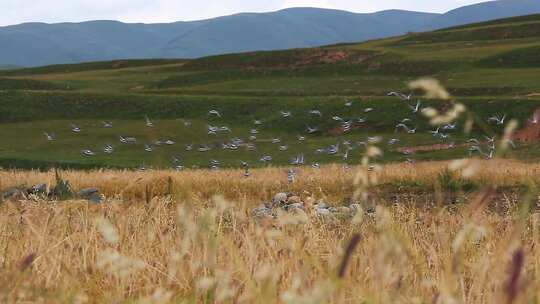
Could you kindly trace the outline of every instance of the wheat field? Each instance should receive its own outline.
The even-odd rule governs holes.
[[[197,171],[155,171],[143,172],[103,170],[86,172],[66,171],[60,173],[74,188],[97,187],[106,198],[101,205],[79,200],[57,201],[36,197],[3,201],[0,208],[0,303],[535,303],[540,302],[539,266],[540,214],[536,209],[540,164],[521,163],[516,161],[494,160],[490,161],[437,162],[388,165],[369,171],[363,166],[346,170],[340,166],[329,166],[319,169],[299,168],[297,181],[289,185],[284,168],[257,169],[246,179],[241,170]],[[358,198],[366,209],[351,216],[319,217],[308,207],[304,213],[282,213],[274,220],[256,220],[250,216],[251,209],[281,191],[296,193],[306,202],[322,200],[338,206],[351,197]],[[54,184],[55,172],[19,171],[0,171],[1,188],[25,184],[43,183]],[[458,181],[469,181],[478,186],[470,190],[450,190],[445,174]]]

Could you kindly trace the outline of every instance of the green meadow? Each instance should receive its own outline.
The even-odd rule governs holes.
[[[359,148],[350,151],[348,159],[344,160],[343,149],[334,156],[316,150],[348,140],[353,145],[376,136],[383,138],[379,145],[385,151],[382,162],[400,162],[410,158],[417,160],[435,160],[469,156],[466,148],[425,152],[411,156],[398,152],[399,148],[453,142],[459,145],[474,137],[502,133],[502,126],[481,127],[491,115],[500,114],[524,123],[540,105],[540,16],[527,16],[424,33],[414,33],[404,36],[355,44],[336,45],[319,48],[223,55],[191,60],[124,60],[43,67],[0,71],[0,165],[4,167],[31,168],[64,167],[85,168],[104,167],[133,168],[142,167],[171,168],[173,155],[179,157],[185,167],[208,167],[210,160],[219,160],[222,167],[239,167],[241,159],[254,166],[285,165],[296,155],[305,154],[306,164],[335,162],[358,163],[364,150]],[[410,81],[426,76],[438,79],[458,101],[464,103],[478,122],[472,134],[466,135],[462,133],[463,119],[458,122],[459,129],[449,132],[450,139],[435,138],[427,132],[433,128],[420,113],[413,114],[406,101],[386,96],[389,91],[409,92],[407,85]],[[534,160],[540,156],[535,145],[520,145],[506,156]],[[256,144],[256,151],[249,151],[244,145],[233,151],[221,148],[234,137]],[[395,133],[395,125],[405,118],[411,119],[410,127],[417,127],[417,134]],[[418,94],[408,103],[413,106],[419,98],[423,105],[445,110],[448,102],[422,99]],[[358,123],[348,132],[339,132],[340,122],[331,118],[335,116]],[[155,146],[153,152],[144,152],[144,145],[171,138],[176,144],[168,146]],[[231,128],[231,133],[207,134],[208,125]],[[138,140],[136,145],[122,145],[118,136],[133,136]],[[201,144],[215,147],[207,152],[194,151]],[[111,155],[102,152],[104,145],[112,145],[115,150]],[[257,140],[248,140],[252,128],[258,128]],[[86,157],[80,153],[84,149],[95,151],[96,156]],[[258,160],[266,154],[274,158],[270,164]],[[152,129],[145,126],[146,115],[156,124]],[[48,142],[43,132],[54,133],[56,139]],[[71,123],[80,126],[81,132],[77,134],[71,131]],[[103,128],[101,121],[113,121],[113,128]],[[282,118],[280,111],[291,111],[292,117]],[[211,110],[220,111],[222,118],[207,114]],[[314,109],[320,110],[322,117],[307,113]],[[318,132],[308,134],[307,127],[318,128]],[[263,126],[254,126],[253,120],[263,120]],[[400,139],[395,145],[387,145],[389,139]],[[186,151],[185,145],[193,145],[193,151]],[[280,145],[287,145],[287,151],[279,151]],[[276,137],[281,143],[271,144]]]

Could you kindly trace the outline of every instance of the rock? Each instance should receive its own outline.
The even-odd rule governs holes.
[[[30,194],[39,195],[47,195],[48,193],[48,188],[47,184],[45,184],[41,183],[43,184],[38,184],[34,185],[28,189],[28,193]]]
[[[290,204],[303,204],[300,198],[301,197],[296,196],[292,196],[288,198],[287,203]]]
[[[325,202],[319,201],[321,202],[317,202],[319,203],[315,205],[316,208],[327,209],[328,207],[328,206]]]
[[[14,187],[8,188],[2,191],[1,195],[1,199],[3,200],[16,199],[21,199],[25,198],[26,191],[26,187],[22,186],[17,186],[19,187]]]
[[[297,209],[302,210],[304,209],[304,207],[302,203],[295,203],[287,205],[283,208],[287,211],[293,211]]]
[[[253,209],[252,208],[251,214],[253,217],[261,219],[262,218],[266,218],[270,217],[273,218],[274,216],[273,211],[270,207],[269,209],[265,204],[263,204],[259,206]]]
[[[319,216],[328,216],[332,214],[329,209],[319,208],[314,209],[316,210],[316,214]]]
[[[77,194],[80,198],[87,200],[94,203],[101,203],[103,199],[102,195],[99,193],[99,189],[95,188],[85,188],[80,190]]]
[[[277,193],[274,197],[272,201],[272,204],[275,206],[287,203],[288,197],[286,193]]]

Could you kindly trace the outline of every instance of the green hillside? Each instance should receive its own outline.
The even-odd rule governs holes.
[[[207,166],[210,159],[220,159],[222,166],[237,166],[240,159],[259,165],[265,165],[257,161],[262,155],[270,154],[274,157],[273,165],[286,164],[291,157],[303,152],[310,162],[341,161],[341,156],[313,153],[317,149],[345,140],[353,142],[364,141],[368,136],[381,135],[384,139],[399,138],[400,144],[389,146],[384,143],[385,161],[402,161],[409,157],[397,152],[397,148],[446,142],[426,132],[431,128],[420,114],[413,114],[405,102],[386,96],[389,91],[408,92],[407,83],[419,77],[430,76],[439,79],[458,100],[465,103],[481,122],[498,112],[525,122],[540,105],[540,14],[471,25],[356,44],[336,45],[320,48],[234,54],[190,60],[129,60],[43,67],[0,72],[0,135],[4,142],[0,149],[0,166],[36,167],[60,164],[77,167],[108,166],[122,167],[153,166],[170,166],[170,158],[177,153],[183,157],[185,166]],[[220,145],[235,137],[247,139],[255,119],[265,120],[257,140],[258,151],[223,151]],[[469,155],[464,147],[451,150],[417,153],[414,159],[442,159]],[[334,116],[356,121],[361,118],[366,123],[357,123],[352,131],[343,134],[335,133],[340,122],[330,119]],[[419,134],[396,134],[393,127],[404,118],[411,118]],[[158,147],[152,153],[144,152],[143,143],[172,137],[177,145]],[[100,153],[93,157],[81,156],[81,148],[99,151],[106,143],[118,147],[112,155]],[[521,145],[508,156],[535,159],[538,155],[528,146]],[[217,147],[208,153],[187,152],[183,147],[187,144],[209,144]],[[232,134],[207,135],[207,124],[230,127]],[[118,141],[118,135],[135,136],[140,140],[136,146],[122,146]],[[277,136],[290,148],[286,151],[278,151],[278,145],[267,142]],[[461,132],[455,131],[451,135],[452,141],[458,144],[468,139]],[[423,105],[430,105],[443,109],[448,105],[440,101],[423,101]],[[494,127],[490,131],[475,130],[477,138],[487,132],[501,132],[502,126]],[[70,130],[71,123],[79,124],[83,132],[74,135]],[[48,143],[42,132],[55,133],[57,140]],[[109,129],[101,127],[101,120],[112,120],[115,126]],[[361,150],[357,149],[347,162],[358,162]],[[145,126],[145,115],[152,119],[156,126],[150,129]],[[279,111],[292,111],[292,117],[283,120]],[[220,111],[222,118],[207,115],[212,108]],[[318,133],[306,134],[307,126],[320,128]],[[323,117],[308,114],[313,109],[321,110]],[[298,142],[297,135],[306,136],[306,141]],[[192,127],[186,127],[182,121],[192,121]],[[343,105],[348,101],[354,101],[351,107]]]

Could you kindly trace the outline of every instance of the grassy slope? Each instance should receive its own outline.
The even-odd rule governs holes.
[[[422,119],[411,114],[405,104],[384,95],[391,90],[406,90],[406,82],[421,76],[432,76],[441,80],[457,98],[478,114],[482,120],[496,112],[504,112],[523,121],[540,105],[540,100],[526,95],[540,92],[538,50],[540,46],[540,16],[529,16],[363,43],[331,46],[320,48],[224,55],[192,60],[135,60],[55,66],[0,72],[1,127],[0,132],[4,144],[0,151],[0,161],[3,165],[34,166],[48,162],[62,162],[81,167],[106,165],[132,167],[140,164],[166,166],[172,154],[185,154],[186,165],[206,165],[211,158],[216,158],[228,165],[236,165],[238,158],[254,161],[265,153],[271,153],[281,163],[307,148],[311,150],[345,139],[357,141],[374,134],[384,134],[386,139],[397,136],[403,139],[402,146],[438,142],[424,133],[428,127]],[[264,119],[266,123],[259,138],[268,139],[279,136],[291,147],[290,151],[278,153],[275,145],[261,143],[259,152],[225,153],[217,150],[207,155],[183,152],[183,144],[211,142],[217,145],[231,137],[211,138],[203,132],[208,120],[207,111],[214,108],[224,113],[224,118],[210,123],[232,127],[235,136],[247,137],[253,119]],[[142,145],[136,148],[119,147],[118,154],[87,159],[80,157],[79,150],[85,148],[98,149],[106,143],[116,144],[118,134],[136,135],[144,142],[167,136],[175,139],[180,143],[172,148],[161,148],[153,154],[142,153]],[[342,137],[334,138],[324,133],[309,137],[306,145],[297,143],[294,137],[305,132],[306,125],[315,126],[327,131],[336,125],[328,118],[334,115],[350,118],[367,118],[368,126]],[[393,126],[404,117],[411,117],[422,130],[422,135],[406,136],[393,134]],[[465,155],[465,151],[433,152],[416,156],[422,159],[436,159]],[[70,122],[82,123],[84,131],[79,137],[69,134]],[[102,119],[114,119],[119,128],[104,130],[98,127]],[[155,119],[159,127],[150,131],[145,128],[143,118],[146,114]],[[306,112],[315,107],[327,115],[324,119],[311,118]],[[45,142],[42,131],[55,132],[59,138],[55,143]],[[284,122],[279,115],[279,110],[292,110],[295,118]],[[311,161],[335,161],[337,157],[309,155]],[[194,120],[194,129],[185,129],[178,119]],[[387,153],[386,160],[403,160],[397,153]],[[345,100],[355,100],[352,108],[343,107]],[[366,107],[377,108],[373,113],[363,114]],[[454,134],[456,142],[464,138],[458,134]]]

